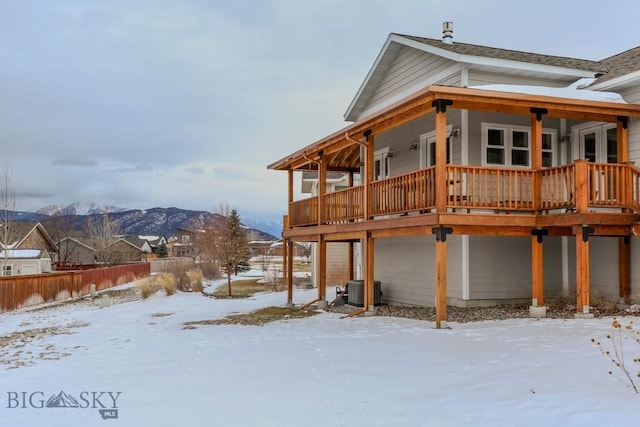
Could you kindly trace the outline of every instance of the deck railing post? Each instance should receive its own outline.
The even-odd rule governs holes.
[[[589,197],[588,164],[588,160],[584,159],[575,160],[575,195],[576,211],[579,213],[585,213],[588,211]]]

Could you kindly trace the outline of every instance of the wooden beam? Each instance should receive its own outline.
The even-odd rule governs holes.
[[[293,286],[294,282],[293,271],[293,242],[289,238],[287,241],[287,247],[286,251],[287,255],[287,262],[283,266],[283,273],[287,278],[287,303],[293,306]]]
[[[324,195],[326,194],[326,190],[327,162],[322,158],[319,164],[318,183],[318,201],[317,205],[318,209],[318,225],[322,225],[324,220]]]
[[[366,139],[366,146],[363,147],[364,155],[364,176],[363,207],[364,219],[368,221],[371,217],[370,214],[370,185],[374,180],[374,162],[375,140],[374,136],[370,134],[367,134]]]
[[[437,213],[446,212],[447,208],[448,190],[448,184],[446,174],[446,163],[447,141],[446,131],[447,123],[446,106],[438,109],[436,114],[435,127],[436,136],[435,175],[436,201],[436,209]],[[441,102],[442,104],[443,100],[437,100],[436,103]]]
[[[436,240],[436,258],[435,256],[436,284],[435,288],[436,299],[435,303],[436,307],[436,328],[440,329],[447,320],[447,247],[446,240]]]
[[[327,263],[327,242],[321,235],[318,244],[319,257],[318,276],[318,297],[319,301],[326,301],[326,281],[327,277],[326,273]]]
[[[576,211],[579,213],[583,213],[588,212],[589,191],[588,170],[588,160],[584,159],[575,160],[575,189]]]
[[[631,252],[630,237],[618,237],[619,279],[619,296],[624,299],[625,303],[629,303],[631,295]]]
[[[617,125],[617,163],[624,163],[628,161],[628,117],[619,117]]]
[[[544,305],[543,288],[543,245],[542,241],[538,242],[538,236],[531,236],[531,256],[532,290],[532,306],[536,307]]]
[[[364,307],[366,311],[373,311],[375,299],[374,275],[375,267],[374,269],[375,243],[374,237],[373,239],[370,233],[365,233],[365,244],[364,246],[366,254],[366,270],[364,288]]]
[[[576,245],[576,296],[577,300],[576,305],[576,309],[578,313],[589,313],[589,278],[589,241],[584,239],[582,233],[578,233],[575,237]]]
[[[532,112],[531,117],[531,166],[534,171],[538,171],[542,169],[542,119],[539,110],[531,109]],[[534,210],[538,212],[541,210],[541,194],[540,175],[536,172],[533,176],[533,194]]]

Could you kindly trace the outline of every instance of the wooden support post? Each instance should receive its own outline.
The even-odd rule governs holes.
[[[293,270],[294,247],[292,239],[287,239],[287,257],[288,259],[286,265],[286,273],[283,272],[283,274],[286,274],[287,280],[288,298],[288,302],[293,307],[293,287],[294,283]]]
[[[364,307],[366,311],[374,311],[375,296],[374,275],[374,258],[375,254],[374,245],[374,240],[371,236],[371,232],[367,232],[364,240],[365,240],[366,263],[364,287]]]
[[[575,195],[576,211],[579,213],[588,213],[589,193],[588,166],[588,160],[584,159],[580,159],[575,161],[574,165],[575,185]]]
[[[618,117],[617,132],[617,163],[624,163],[628,161],[628,117],[620,116],[622,117]]]
[[[542,170],[542,114],[546,114],[546,110],[537,108],[531,108],[531,162],[532,168],[535,172]],[[535,211],[540,211],[542,206],[541,195],[541,181],[539,173],[534,173],[533,178],[533,206]]]
[[[327,166],[327,162],[322,158],[318,166],[318,221],[318,225],[322,225],[324,221],[324,196],[326,193],[326,182]]]
[[[531,250],[532,288],[532,307],[544,306],[543,293],[543,246],[542,239],[536,236],[532,236],[531,241]]]
[[[371,198],[371,184],[374,180],[374,155],[375,145],[374,136],[369,132],[365,132],[366,145],[363,149],[364,153],[364,175],[363,186],[364,184],[363,193],[363,205],[364,219],[368,221],[371,217],[370,210]]]
[[[442,239],[436,239],[436,266],[436,287],[435,291],[436,295],[436,328],[440,329],[447,320],[447,247],[446,240]]]
[[[318,244],[319,255],[318,278],[318,292],[319,308],[327,308],[320,305],[326,305],[326,284],[327,250],[327,243],[323,235],[320,234]]]
[[[589,246],[588,233],[585,239],[584,230],[581,230],[575,235],[576,243],[576,294],[577,298],[576,307],[577,312],[585,314],[589,312]],[[580,227],[575,227],[579,230],[582,228]]]
[[[437,100],[433,102],[436,108],[435,127],[436,136],[435,173],[436,201],[436,212],[446,212],[449,192],[449,187],[447,178],[446,159],[447,146],[446,139],[447,141],[446,130],[447,124],[446,105],[451,105],[445,100]]]
[[[619,237],[618,240],[619,264],[619,294],[620,298],[624,299],[625,303],[629,303],[631,295],[631,247],[629,237]]]
[[[291,213],[290,208],[294,198],[294,172],[292,169],[288,169],[288,207],[289,205],[288,215],[291,216]]]

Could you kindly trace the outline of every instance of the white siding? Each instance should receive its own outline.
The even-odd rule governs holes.
[[[415,237],[389,238],[380,238],[375,240],[375,280],[380,280],[383,294],[383,300],[387,303],[396,303],[434,307],[435,297],[435,238],[431,236],[417,236]],[[460,261],[461,257],[461,236],[448,236],[447,243],[448,266],[447,273],[447,298],[462,299],[462,278]]]
[[[416,151],[410,151],[410,146],[412,142],[419,141],[420,135],[435,130],[434,115],[429,115],[415,120],[405,125],[387,132],[380,134],[375,137],[375,149],[378,150],[387,147],[394,152],[394,156],[390,160],[390,175],[395,176],[420,169],[420,150]],[[460,128],[460,110],[450,109],[447,112],[447,122],[455,129]],[[461,151],[460,138],[454,138],[452,141],[452,163],[459,163],[461,158]]]
[[[470,236],[470,299],[477,300],[526,299],[531,299],[531,237],[514,237]],[[562,283],[561,268],[561,243],[560,238],[544,238],[544,292],[548,295],[560,292]]]
[[[589,242],[589,256],[590,264],[589,268],[590,282],[590,291],[592,296],[602,296],[610,300],[616,301],[619,297],[619,282],[618,259],[618,238],[612,237],[590,237]]]
[[[377,88],[361,116],[380,108],[396,100],[399,94],[409,94],[418,89],[445,79],[456,72],[454,68],[459,74],[459,65],[453,61],[412,48],[402,47],[399,51],[395,60]]]
[[[640,124],[637,119],[632,119],[630,122],[628,136],[628,146],[629,160],[636,162],[636,165],[640,166]],[[635,88],[626,89],[620,93],[627,102],[636,104],[640,104],[640,86]]]
[[[491,84],[505,84],[528,85],[554,87],[565,87],[578,80],[578,78],[570,78],[561,80],[533,78],[530,76],[526,76],[525,73],[517,74],[502,74],[470,69],[469,72],[469,86],[477,86]]]

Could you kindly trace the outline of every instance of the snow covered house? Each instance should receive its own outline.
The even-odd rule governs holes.
[[[613,300],[628,299],[640,292],[640,264],[630,262],[632,253],[640,252],[640,240],[635,237],[640,227],[640,170],[632,163],[640,159],[640,47],[597,61],[508,50],[453,41],[450,23],[446,23],[442,40],[391,33],[343,117],[353,123],[267,166],[271,169],[288,172],[288,210],[282,235],[290,246],[293,241],[318,242],[320,271],[318,294],[320,305],[326,304],[326,251],[328,242],[350,242],[349,264],[361,262],[364,284],[364,310],[374,310],[374,280],[381,282],[384,302],[436,307],[437,327],[446,319],[447,305],[474,306],[530,301],[534,315],[544,315],[544,296],[557,293],[576,294],[576,314],[588,317],[593,292]],[[345,172],[361,178],[360,184],[329,193],[321,183],[318,195],[294,200],[294,174],[315,169],[322,184],[330,172]],[[354,256],[359,247],[363,256]],[[350,266],[352,278],[357,269]]]
[[[40,222],[13,221],[5,225],[0,224],[2,228],[6,228],[0,235],[0,264],[2,268],[1,275],[6,276],[25,275],[46,273],[52,270],[51,254],[56,252],[56,245]]]

